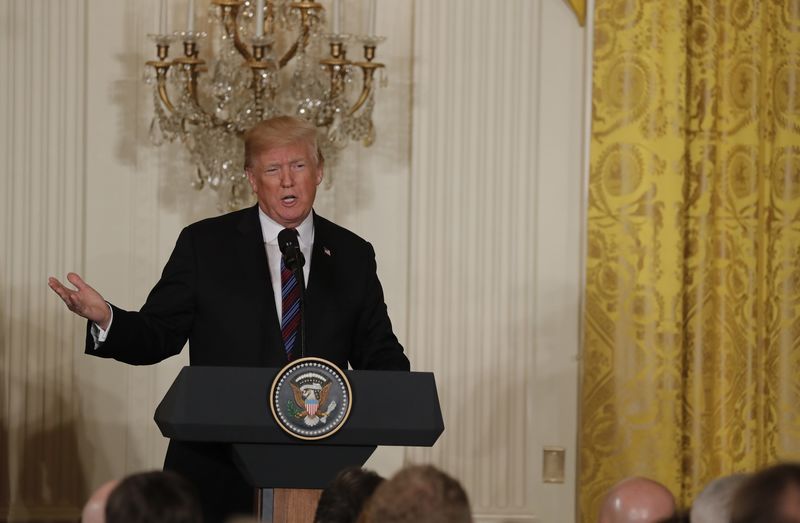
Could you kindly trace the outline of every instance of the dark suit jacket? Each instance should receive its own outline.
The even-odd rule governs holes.
[[[152,364],[179,353],[188,339],[191,365],[281,367],[287,363],[272,288],[257,207],[250,208],[194,223],[183,230],[159,280],[139,312],[128,312],[113,306],[113,322],[106,341],[95,350],[93,340],[87,329],[86,353],[96,356],[111,358],[131,364]],[[315,235],[305,304],[306,336],[306,356],[324,357],[345,369],[349,363],[354,369],[409,370],[409,362],[392,330],[376,268],[374,251],[369,243],[352,233],[314,214]],[[207,445],[171,442],[164,467],[177,470],[194,481],[203,497],[230,498],[229,507],[206,507],[207,520],[214,520],[251,503],[252,493],[230,463],[225,449]]]

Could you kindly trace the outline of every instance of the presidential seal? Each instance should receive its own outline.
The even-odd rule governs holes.
[[[278,373],[272,384],[269,397],[271,412],[278,425],[285,431],[295,437],[306,440],[316,440],[325,438],[333,434],[343,426],[349,415],[352,403],[351,387],[344,373],[335,365],[327,360],[311,357],[306,357],[291,362]]]

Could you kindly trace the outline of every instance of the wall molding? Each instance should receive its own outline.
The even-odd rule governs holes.
[[[409,282],[409,346],[415,369],[435,372],[447,430],[432,449],[407,449],[406,462],[434,463],[461,481],[468,492],[477,519],[484,521],[568,521],[559,507],[573,506],[577,370],[580,281],[579,266],[581,156],[570,151],[581,151],[583,38],[572,13],[562,1],[416,0],[415,5],[414,75]],[[557,445],[567,448],[567,476],[563,485],[542,484],[542,446]]]
[[[74,385],[75,347],[83,337],[83,325],[66,318],[61,301],[47,288],[47,276],[56,275],[63,279],[67,271],[83,269],[85,164],[84,151],[84,83],[86,67],[85,0],[32,0],[25,2],[4,2],[0,8],[0,18],[7,26],[1,30],[5,44],[0,56],[4,87],[0,105],[0,118],[7,123],[0,132],[0,156],[4,158],[0,249],[4,254],[0,273],[2,324],[0,332],[0,382],[0,463],[4,464],[0,482],[0,514],[27,514],[34,519],[73,515],[83,502],[86,487],[78,450],[78,412]]]

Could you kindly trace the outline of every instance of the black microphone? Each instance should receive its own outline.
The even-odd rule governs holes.
[[[284,258],[284,262],[287,268],[292,271],[296,271],[304,266],[305,260],[298,241],[298,232],[294,229],[283,229],[278,235],[278,242],[279,248]]]

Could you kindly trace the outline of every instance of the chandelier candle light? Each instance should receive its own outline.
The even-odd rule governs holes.
[[[150,139],[156,145],[181,139],[196,169],[192,176],[192,185],[199,190],[206,185],[219,192],[221,210],[235,210],[253,202],[244,172],[242,137],[245,131],[261,120],[281,114],[293,114],[313,122],[319,130],[321,148],[328,164],[334,162],[338,152],[352,140],[370,146],[376,138],[372,117],[375,101],[375,73],[385,65],[375,61],[376,46],[386,39],[375,35],[376,0],[366,0],[366,34],[358,35],[343,33],[343,0],[332,0],[332,30],[325,32],[325,8],[316,1],[266,0],[212,0],[209,9],[209,27],[216,44],[211,46],[215,55],[207,61],[200,57],[200,44],[208,35],[195,29],[195,0],[188,0],[186,31],[168,33],[168,0],[159,0],[157,33],[148,35],[156,45],[156,59],[146,62],[145,80],[153,87],[154,116],[150,126]],[[364,61],[349,61],[346,56],[348,44],[354,41],[363,45]],[[169,60],[170,45],[181,42],[183,55]],[[353,78],[359,68],[362,72],[360,83]]]

